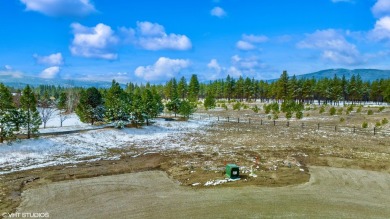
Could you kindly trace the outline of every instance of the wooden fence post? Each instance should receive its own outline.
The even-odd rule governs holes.
[[[229,122],[229,117],[227,117],[227,122]]]
[[[274,119],[274,126],[276,126],[276,121]]]
[[[376,135],[376,127],[374,127],[374,135]]]
[[[249,117],[248,122],[250,125],[251,123],[251,119]]]
[[[263,120],[261,118],[261,122],[260,125],[263,125]]]
[[[287,127],[289,127],[289,121],[287,121]]]
[[[320,123],[316,124],[318,125],[318,130],[320,130]]]
[[[240,122],[240,118],[238,116],[237,120],[239,124]]]
[[[304,128],[304,124],[303,121],[301,125],[302,129]]]
[[[335,125],[335,132],[337,132],[337,125]]]
[[[219,121],[219,115],[218,117],[218,123]]]

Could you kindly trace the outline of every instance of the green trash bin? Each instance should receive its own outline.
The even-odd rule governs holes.
[[[226,177],[230,178],[231,179],[239,179],[239,167],[235,164],[227,164],[226,167]]]

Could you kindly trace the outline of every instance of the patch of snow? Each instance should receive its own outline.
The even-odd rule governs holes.
[[[68,134],[56,136],[49,136],[36,139],[23,140],[19,142],[15,142],[10,145],[4,144],[0,144],[0,174],[40,167],[51,166],[70,163],[78,163],[84,161],[90,161],[102,159],[119,159],[119,155],[113,155],[109,153],[109,149],[118,148],[125,148],[131,146],[137,148],[147,149],[148,152],[158,152],[167,150],[191,151],[203,148],[195,148],[185,143],[185,137],[187,133],[196,132],[205,132],[204,129],[212,122],[207,120],[199,121],[191,121],[186,122],[166,121],[162,119],[157,119],[153,125],[137,129],[133,128],[119,129],[106,129],[87,131],[82,133]]]

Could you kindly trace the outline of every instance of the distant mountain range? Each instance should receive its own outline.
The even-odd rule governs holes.
[[[327,69],[329,70],[324,70],[312,73],[300,75],[295,76],[299,79],[302,78],[309,79],[313,78],[317,79],[326,78],[333,78],[336,74],[340,79],[343,75],[347,78],[345,79],[350,79],[353,75],[358,76],[359,74],[363,81],[374,81],[378,79],[390,79],[390,70],[367,69],[357,69],[353,70],[343,69]]]
[[[66,87],[88,87],[107,88],[111,86],[111,82],[101,81],[90,81],[78,80],[56,79],[44,79],[39,77],[29,76],[14,77],[10,75],[0,75],[0,83],[4,83],[5,85],[10,86],[16,88],[24,88],[27,84],[32,86],[45,85],[52,85]]]
[[[28,84],[32,86],[45,85],[51,85],[69,87],[67,86],[84,87],[88,87],[107,88],[111,86],[111,82],[101,81],[91,81],[77,80],[55,79],[45,79],[37,77],[32,76],[28,76],[14,77],[10,75],[0,75],[0,82],[12,87],[19,88],[23,88]],[[366,69],[357,69],[353,70],[343,69],[330,69],[301,75],[295,75],[298,79],[302,78],[309,79],[313,78],[317,79],[326,78],[332,78],[336,75],[341,78],[344,74],[347,79],[350,79],[352,75],[360,75],[363,81],[373,81],[379,79],[390,79],[390,70]],[[274,81],[274,79],[268,81]]]

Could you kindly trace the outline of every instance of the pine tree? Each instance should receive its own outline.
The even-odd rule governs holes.
[[[80,94],[80,99],[79,103],[76,108],[76,113],[82,122],[88,122],[92,124],[92,125],[97,121],[102,121],[103,119],[104,110],[102,96],[98,90],[94,87],[91,87],[86,90],[82,90]]]
[[[165,106],[167,109],[175,114],[175,118],[176,117],[180,110],[180,108],[182,101],[181,102],[178,98],[173,100],[172,100],[167,103],[166,104]]]
[[[198,100],[200,89],[200,85],[196,74],[193,74],[191,77],[189,86],[188,91],[188,100],[192,102],[197,102]]]
[[[113,79],[111,87],[109,88],[104,96],[104,100],[105,111],[106,109],[105,117],[108,121],[112,122],[116,122],[120,121],[124,122],[128,122],[129,120],[130,115],[131,111],[131,100],[130,96],[126,94],[122,88],[120,87],[119,83],[114,80]]]
[[[179,112],[184,118],[188,119],[196,110],[196,104],[187,100],[182,100],[179,107]]]
[[[132,100],[131,117],[132,124],[136,125],[138,128],[138,125],[143,123],[145,119],[146,116],[144,112],[146,112],[145,111],[142,98],[140,89],[139,88],[134,91]]]
[[[178,84],[178,93],[181,99],[185,99],[187,97],[188,87],[185,77],[183,75],[180,80]]]
[[[277,99],[282,100],[284,101],[289,99],[289,80],[288,76],[287,71],[283,71],[283,72],[278,81],[277,82]]]
[[[216,101],[214,95],[212,91],[209,91],[206,97],[204,102],[204,106],[206,110],[215,108],[216,104]]]
[[[27,85],[22,92],[21,101],[22,112],[24,117],[24,122],[22,125],[26,130],[28,140],[29,139],[30,139],[32,135],[37,134],[39,126],[42,122],[42,121],[37,110],[37,101],[35,96],[32,90],[29,85]]]
[[[63,125],[63,122],[69,118],[66,111],[67,111],[67,94],[65,92],[61,92],[63,93],[60,93],[59,98],[57,102],[57,109],[59,110],[60,122],[60,127],[64,126]]]
[[[0,143],[3,143],[5,139],[6,140],[10,140],[16,137],[14,133],[14,132],[18,130],[18,128],[20,121],[14,119],[17,118],[18,111],[15,110],[13,103],[13,99],[10,90],[1,83],[0,84]]]

